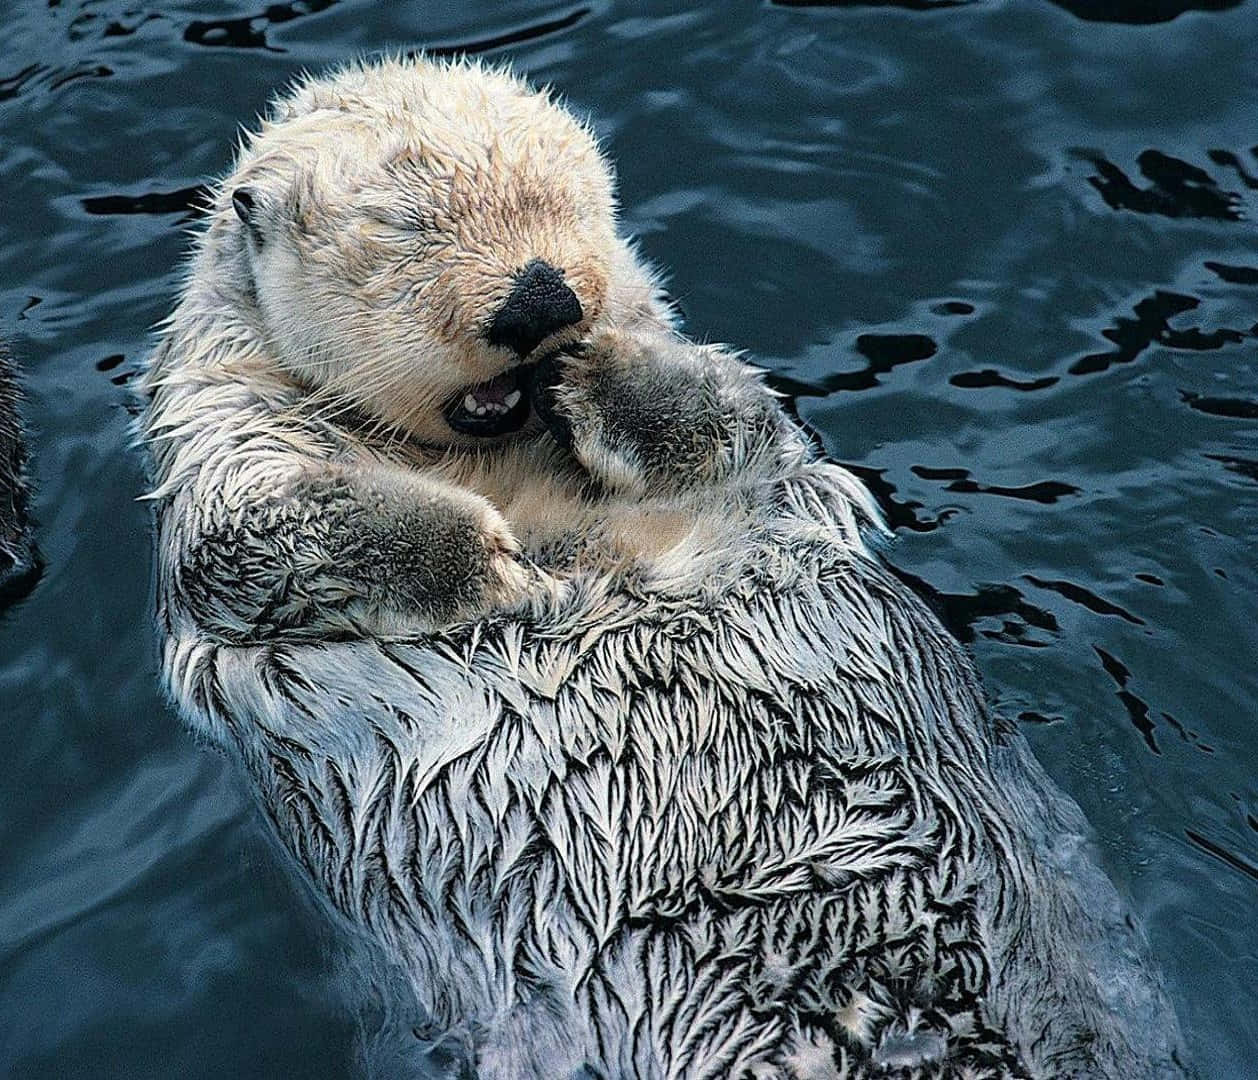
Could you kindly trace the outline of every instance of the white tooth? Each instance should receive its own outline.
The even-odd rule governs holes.
[[[475,412],[478,405],[477,399],[470,393],[465,396],[463,403],[463,407],[470,412]]]
[[[505,397],[505,408],[508,410],[515,407],[519,402],[522,396],[520,390],[514,390]]]

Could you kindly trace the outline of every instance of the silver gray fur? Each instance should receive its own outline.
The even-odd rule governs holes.
[[[561,365],[554,401],[570,454],[541,431],[482,453],[485,469],[512,455],[574,492],[582,510],[561,537],[515,547],[488,527],[476,496],[461,502],[428,481],[457,458],[373,439],[368,427],[306,405],[306,391],[242,344],[228,372],[205,341],[246,341],[214,321],[218,304],[257,319],[236,263],[240,243],[220,194],[220,242],[201,265],[152,365],[144,425],[156,472],[160,612],[167,686],[184,716],[242,762],[283,844],[361,939],[383,981],[399,976],[428,1020],[424,1036],[459,1049],[450,1074],[489,1080],[803,1078],[1169,1077],[1183,1075],[1177,1023],[1113,888],[1087,856],[1081,812],[1047,780],[1019,736],[992,721],[966,654],[862,539],[878,516],[856,480],[815,455],[750,369],[722,349],[694,346],[654,326],[619,327]],[[684,541],[656,559],[604,561],[593,521],[627,511],[695,522]]]
[[[757,502],[756,522],[721,588],[695,595],[635,580],[578,580],[532,607],[412,639],[234,644],[206,639],[168,658],[179,704],[242,757],[283,840],[335,905],[404,969],[436,1032],[458,1031],[488,1077],[567,1077],[582,1067],[612,1077],[874,1076],[924,1058],[914,1076],[1172,1076],[1177,1028],[1153,977],[1142,965],[1112,888],[1082,854],[1080,813],[1050,785],[1016,736],[992,726],[967,659],[918,600],[856,541],[852,526],[866,511],[834,468],[813,461],[774,403],[731,362],[723,395],[670,371],[581,394],[567,386],[568,413],[607,415],[621,459],[634,433],[618,421],[651,403],[662,430],[699,401],[738,405],[707,416],[710,447],[689,426],[675,443],[653,439],[637,449],[656,490],[693,483],[696,454],[738,463],[714,474],[715,496]],[[310,502],[309,534],[338,549],[340,574],[369,593],[387,575],[434,611],[445,603],[412,584],[451,582],[455,607],[475,565],[458,566],[461,523],[422,518],[404,558],[435,556],[428,573],[416,575],[393,553],[371,560],[386,531],[349,486],[297,492]],[[181,568],[184,590],[162,596],[168,626],[207,592],[239,609],[238,582],[278,595],[277,566],[296,592],[287,521],[238,520],[229,539],[203,537],[204,563]],[[345,561],[352,534],[362,539],[362,561]],[[216,579],[209,566],[219,543],[225,569]]]

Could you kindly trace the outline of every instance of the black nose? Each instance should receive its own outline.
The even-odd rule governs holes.
[[[525,266],[518,276],[511,292],[495,316],[487,332],[488,341],[494,345],[509,347],[521,356],[527,355],[544,339],[557,331],[580,322],[584,312],[575,293],[565,284],[563,273],[540,259],[534,259]]]

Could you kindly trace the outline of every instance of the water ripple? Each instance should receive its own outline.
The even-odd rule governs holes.
[[[898,536],[888,555],[974,652],[1002,722],[1021,725],[1050,773],[1080,801],[1149,930],[1204,1076],[1246,1076],[1258,1052],[1252,1019],[1258,937],[1251,918],[1258,858],[1258,793],[1252,775],[1258,580],[1258,369],[1252,217],[1257,183],[1254,4],[1220,0],[974,0],[970,3],[668,4],[658,0],[402,4],[57,0],[10,6],[0,90],[6,230],[0,241],[0,329],[15,338],[27,370],[43,577],[0,621],[0,751],[9,765],[0,788],[5,939],[0,1071],[22,1080],[55,1075],[173,1076],[274,1075],[336,1078],[356,1074],[355,1014],[318,915],[283,877],[226,765],[183,736],[157,692],[143,476],[129,447],[130,384],[177,284],[187,231],[237,134],[297,72],[381,49],[484,55],[552,84],[591,118],[617,164],[626,224],[669,276],[691,334],[748,348],[828,451],[867,484]]]

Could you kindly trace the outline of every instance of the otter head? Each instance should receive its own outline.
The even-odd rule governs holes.
[[[652,283],[617,236],[612,175],[589,131],[568,112],[507,74],[470,64],[385,61],[307,83],[280,102],[272,119],[247,141],[235,171],[220,193],[214,227],[227,239],[220,249],[242,267],[267,346],[286,369],[330,404],[354,409],[427,443],[471,444],[525,428],[530,414],[527,380],[536,358],[587,335],[595,325],[654,314]]]

